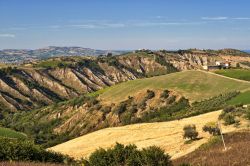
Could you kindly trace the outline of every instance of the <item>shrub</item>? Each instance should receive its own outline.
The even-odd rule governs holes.
[[[226,113],[235,112],[236,110],[237,109],[233,106],[229,106],[225,108],[222,110]]]
[[[164,90],[161,95],[160,97],[162,98],[166,98],[165,99],[169,97],[169,95],[170,91],[166,90]]]
[[[249,120],[250,120],[250,109],[246,110],[245,118]]]
[[[119,115],[125,112],[127,107],[127,103],[126,102],[122,102],[116,107],[116,111],[115,112]]]
[[[151,98],[155,97],[155,95],[154,91],[148,90],[147,91],[147,97],[145,98],[149,99],[153,99]]]
[[[101,111],[105,114],[107,114],[111,112],[111,107],[109,106],[104,106],[106,107],[102,107]]]
[[[171,96],[166,100],[167,102],[167,104],[173,104],[176,100],[176,96]]]
[[[184,136],[183,134],[184,139],[189,138],[187,139],[195,140],[197,138],[198,134],[198,132],[196,130],[196,126],[192,124],[193,125],[188,125],[184,126],[183,131],[184,129]]]
[[[155,146],[151,146],[151,147],[146,148],[142,150],[143,161],[144,165],[151,166],[168,166],[172,165],[172,163],[170,159],[170,156],[163,153],[165,152],[160,148]]]
[[[123,114],[122,114],[120,118],[122,124],[125,125],[131,124],[132,114],[132,112],[127,112]]]
[[[6,138],[0,138],[0,161],[32,161],[47,162],[60,163],[69,162],[73,162],[73,159],[68,157],[61,154],[50,151],[48,151],[44,149],[39,146],[35,145],[31,142],[26,140],[22,140]]]
[[[231,114],[226,114],[223,119],[225,123],[223,124],[228,125],[230,125],[236,123],[236,121],[233,115]]]
[[[142,149],[143,150],[138,150],[136,146],[135,145],[131,145],[125,146],[121,144],[117,143],[114,147],[106,150],[102,148],[97,150],[91,154],[88,160],[83,161],[84,165],[89,166],[142,166],[172,166],[172,162],[170,160],[170,156],[166,154],[164,154],[164,151],[159,148],[154,146]]]
[[[203,131],[205,132],[209,132],[209,134],[211,134],[215,136],[215,135],[219,135],[220,134],[220,130],[218,124],[217,124],[214,122],[209,122],[211,123],[207,123],[204,127],[203,125]]]

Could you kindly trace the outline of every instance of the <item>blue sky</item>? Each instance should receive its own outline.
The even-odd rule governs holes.
[[[11,48],[25,48],[29,49],[40,48],[48,46],[77,46],[104,49],[136,49],[140,48],[159,49],[211,48],[214,49],[227,48],[250,49],[250,0],[0,0],[0,49]]]

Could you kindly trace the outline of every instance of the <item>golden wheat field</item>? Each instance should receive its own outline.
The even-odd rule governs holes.
[[[197,116],[168,122],[150,123],[137,124],[120,127],[108,128],[97,131],[77,138],[56,146],[49,149],[54,151],[69,155],[75,158],[85,158],[87,157],[98,148],[107,148],[113,146],[117,142],[124,144],[134,144],[141,148],[150,146],[154,145],[159,146],[172,156],[172,158],[177,158],[193,151],[208,140],[209,134],[202,132],[202,126],[208,122],[217,121],[219,114],[222,112],[220,111],[213,112]],[[183,138],[183,127],[187,124],[195,124],[199,133],[199,137],[202,138],[190,144],[185,144],[185,140]],[[228,127],[222,126],[223,132],[230,132],[236,129],[233,127]]]

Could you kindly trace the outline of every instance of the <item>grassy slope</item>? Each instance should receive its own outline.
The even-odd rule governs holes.
[[[26,137],[26,135],[22,133],[14,131],[14,130],[9,129],[0,127],[0,137],[16,138],[21,139],[25,139]]]
[[[69,155],[77,158],[86,157],[90,154],[96,149],[100,147],[106,148],[111,146],[118,142],[124,144],[128,144],[132,143],[137,145],[139,148],[146,147],[153,145],[159,146],[162,148],[172,156],[176,157],[184,155],[192,151],[199,146],[207,141],[209,136],[207,133],[201,132],[203,125],[207,123],[207,122],[216,121],[221,111],[217,111],[197,116],[184,119],[167,122],[153,123],[148,123],[129,125],[121,127],[117,127],[104,129],[82,136],[51,148],[54,151]],[[183,132],[183,126],[187,124],[191,124],[195,122],[197,129],[200,133],[199,136],[205,138],[200,140],[196,141],[192,144],[185,144],[182,136]]]
[[[215,73],[225,76],[229,77],[243,80],[250,81],[250,70],[244,69],[229,69],[225,70],[221,70],[215,71]]]
[[[114,86],[105,89],[100,92],[100,98],[107,102],[118,102],[126,99],[129,95],[133,96],[136,93],[142,90],[149,89],[167,89],[174,90],[178,92],[186,97],[192,101],[198,101],[218,95],[222,93],[233,91],[245,91],[250,88],[250,83],[244,82],[239,81],[226,78],[200,71],[185,71],[183,72],[173,73],[171,74],[160,76],[144,79],[139,79],[118,84]]]
[[[227,102],[227,103],[231,105],[242,104],[250,104],[250,91],[245,91],[247,92],[244,92],[240,94],[234,98]]]

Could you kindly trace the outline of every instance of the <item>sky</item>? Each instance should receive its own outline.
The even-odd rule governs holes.
[[[125,50],[146,48],[151,49],[185,49],[189,48],[212,49],[230,48],[243,49],[250,49],[250,0],[0,0],[0,49],[32,49],[41,48],[49,46],[76,46],[100,49],[108,49]]]

